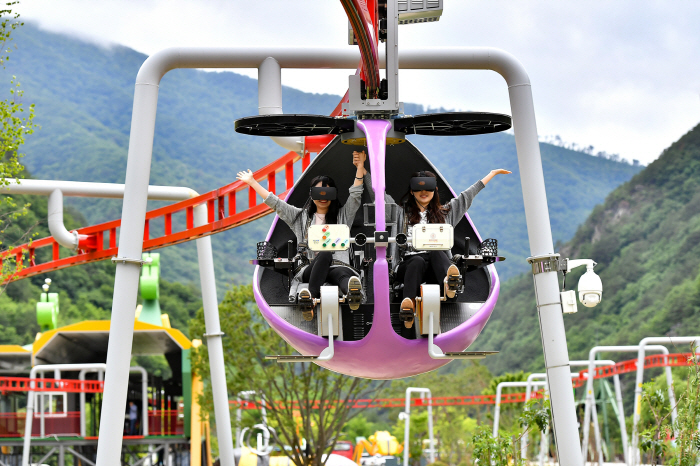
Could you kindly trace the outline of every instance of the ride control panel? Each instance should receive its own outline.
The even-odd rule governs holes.
[[[324,225],[310,225],[308,232],[308,247],[313,251],[338,251],[347,250],[350,245],[350,231],[348,226],[344,224],[326,224]]]
[[[454,230],[452,224],[417,224],[412,226],[412,245],[415,250],[451,250],[454,244]]]

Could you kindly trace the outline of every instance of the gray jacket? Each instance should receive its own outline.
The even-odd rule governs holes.
[[[485,186],[481,180],[479,180],[456,197],[450,200],[445,206],[449,206],[449,210],[446,215],[446,223],[450,224],[454,227],[460,222],[470,207],[474,198]],[[397,219],[398,232],[407,233],[409,226],[403,209],[399,208]],[[392,255],[392,262],[396,267],[399,263],[399,247],[394,247]],[[450,257],[451,257],[450,251],[446,251]]]
[[[311,220],[305,210],[287,203],[271,192],[263,202],[273,209],[277,214],[290,228],[295,235],[298,244],[307,241],[308,228]],[[356,186],[351,186],[348,191],[349,197],[338,213],[338,223],[347,225],[351,228],[357,211],[361,204],[361,199],[365,184],[371,189],[371,178],[368,171],[363,180],[363,184]],[[343,251],[337,251],[333,253],[333,259],[347,264],[351,264],[348,250]],[[297,272],[294,278],[295,282],[299,283],[304,269],[303,268]],[[312,251],[308,249],[308,256],[311,260],[314,255]]]

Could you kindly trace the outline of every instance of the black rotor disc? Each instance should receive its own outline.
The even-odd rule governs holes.
[[[239,133],[260,136],[308,136],[332,134],[339,134],[354,131],[354,122],[351,120],[318,115],[277,114],[275,115],[264,115],[245,117],[235,121],[235,131]]]
[[[449,112],[445,113],[418,115],[414,117],[398,118],[394,120],[394,127],[395,131],[411,134],[441,136],[473,135],[499,132],[512,128],[511,116],[502,114],[478,112]]]

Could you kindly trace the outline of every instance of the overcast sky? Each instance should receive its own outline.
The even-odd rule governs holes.
[[[521,60],[531,76],[540,136],[560,135],[565,141],[586,145],[647,164],[656,158],[663,149],[700,122],[700,2],[685,0],[668,1],[638,0],[527,0],[444,0],[444,14],[438,23],[400,26],[399,48],[421,46],[490,46],[505,49]],[[121,44],[147,54],[172,46],[347,46],[347,20],[338,0],[23,0],[17,9],[25,20],[32,20],[50,31],[70,34],[101,45]],[[506,89],[501,77],[490,71],[418,71],[408,70],[400,73],[400,100],[453,109],[510,113]],[[348,71],[316,71],[284,70],[283,84],[311,92],[345,93]],[[256,77],[255,70],[244,73]]]

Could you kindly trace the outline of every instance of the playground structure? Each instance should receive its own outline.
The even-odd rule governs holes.
[[[259,68],[259,97],[262,108],[275,108],[282,87],[278,76],[282,68],[333,68],[354,69],[358,62],[357,52],[349,49],[249,49],[176,48],[164,50],[146,59],[136,79],[122,220],[77,230],[77,254],[61,258],[60,246],[70,240],[42,239],[8,252],[23,266],[11,279],[18,279],[47,271],[113,257],[116,267],[115,287],[101,416],[96,464],[114,464],[122,451],[122,433],[119,428],[125,412],[129,365],[134,333],[132,319],[144,251],[197,239],[199,258],[212,255],[206,236],[247,223],[269,213],[266,205],[256,203],[254,193],[240,182],[146,213],[158,88],[165,73],[177,68]],[[370,20],[357,14],[359,1],[344,1],[360,48],[362,75],[350,78],[350,88],[336,115],[355,115],[366,119],[344,119],[353,125],[353,134],[367,142],[374,181],[376,233],[385,231],[385,153],[388,137],[407,134],[394,124],[401,107],[398,97],[398,69],[472,69],[496,71],[503,76],[508,86],[530,244],[532,265],[549,390],[551,398],[555,439],[578,438],[569,364],[557,274],[569,267],[554,253],[529,78],[523,66],[512,56],[498,49],[461,47],[402,50],[399,61],[397,27],[400,16],[396,0],[387,1],[386,91],[378,79],[380,61],[376,40],[379,30],[376,17]],[[222,465],[233,466],[230,418],[226,394],[221,347],[213,267],[200,268],[210,356],[222,359],[212,361],[212,382]],[[275,135],[277,142],[293,151],[255,173],[256,179],[267,179],[269,190],[275,193],[276,173],[285,171],[286,190],[279,196],[286,196],[294,190],[294,163],[301,160],[302,171],[310,165],[310,154],[331,146],[332,136],[312,135],[293,136],[285,132]],[[444,364],[452,357],[479,357],[453,345],[454,335],[440,335],[428,313],[428,341],[420,342],[423,356],[425,371]],[[561,464],[576,465],[582,463],[579,446],[564,440],[556,443]],[[387,273],[386,245],[375,242],[377,257],[372,269],[375,276]],[[473,342],[491,312],[487,309],[472,326],[463,330]],[[317,358],[325,348],[318,341],[305,348],[305,357]],[[388,301],[386,282],[374,282],[374,296]],[[159,220],[164,223],[164,234],[155,238],[148,225]],[[238,210],[237,193],[248,191],[248,209]],[[177,232],[172,216],[185,215],[186,227]],[[51,248],[50,260],[42,263],[36,250]],[[498,279],[493,270],[490,287],[497,296]],[[362,99],[363,81],[367,94]],[[332,336],[325,344],[332,348]],[[119,248],[116,240],[119,227]]]
[[[48,322],[32,344],[0,352],[0,361],[4,367],[13,367],[4,372],[0,382],[2,412],[0,422],[0,460],[3,464],[26,465],[46,462],[52,455],[57,455],[57,465],[64,466],[67,456],[72,456],[74,463],[95,464],[98,431],[106,366],[104,359],[110,336],[110,321],[84,321],[61,327],[55,325],[59,307],[58,293],[48,293],[48,282],[37,305],[37,317],[40,322]],[[208,424],[200,421],[197,398],[202,390],[201,380],[191,371],[190,350],[202,343],[197,340],[190,341],[178,330],[171,327],[167,314],[161,314],[158,299],[159,254],[144,254],[144,259],[151,260],[141,276],[141,295],[143,302],[134,322],[134,354],[164,355],[174,375],[165,382],[137,365],[129,368],[129,402],[134,404],[135,420],[126,425],[123,415],[119,426],[124,436],[124,461],[128,464],[139,463],[137,454],[161,458],[170,464],[211,464]],[[26,413],[19,409],[26,403]]]

